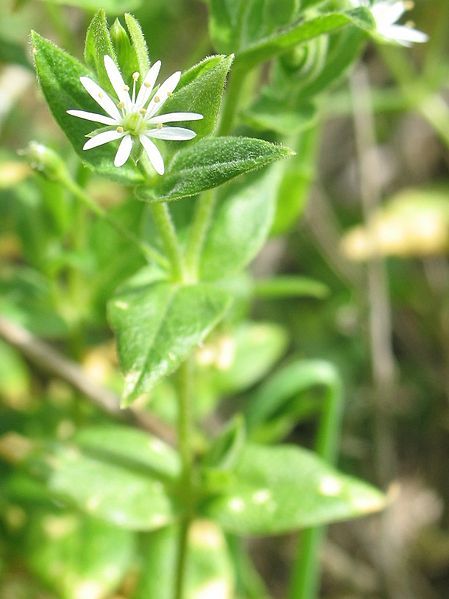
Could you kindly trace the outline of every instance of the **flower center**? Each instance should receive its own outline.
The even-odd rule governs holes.
[[[144,119],[142,115],[138,112],[132,112],[123,117],[122,125],[125,131],[134,136],[138,136],[144,133],[147,127]]]

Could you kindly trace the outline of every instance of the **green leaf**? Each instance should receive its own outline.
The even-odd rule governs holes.
[[[238,415],[230,421],[213,442],[202,462],[203,466],[225,470],[233,469],[234,465],[239,459],[242,451],[245,445],[246,437],[244,422],[242,416]]]
[[[96,127],[91,123],[67,114],[67,109],[80,109],[92,112],[98,112],[99,108],[95,101],[87,94],[79,80],[81,76],[91,76],[90,72],[74,58],[35,32],[32,32],[32,39],[36,69],[39,81],[48,104],[56,120],[65,133],[83,162],[98,173],[118,180],[125,183],[135,183],[143,180],[142,175],[130,161],[120,169],[113,166],[113,161],[116,151],[115,144],[107,144],[88,151],[83,151],[82,147],[86,141],[85,137]]]
[[[271,130],[286,136],[295,134],[306,128],[310,127],[318,119],[317,108],[313,103],[305,101],[301,98],[295,107],[287,108],[279,98],[271,97],[267,95],[262,95],[254,104],[243,113],[243,118],[250,126],[263,130]]]
[[[148,201],[170,201],[198,194],[202,191],[216,187],[237,176],[266,166],[275,161],[290,156],[291,152],[288,148],[255,138],[237,137],[221,137],[202,140],[193,146],[178,151],[174,157],[165,176],[160,178],[153,188],[139,188],[141,198]]]
[[[93,11],[101,9],[111,15],[119,15],[126,11],[134,10],[140,7],[142,3],[142,0],[49,0],[51,3],[59,5],[64,5],[77,7],[86,10]]]
[[[246,322],[241,324],[233,331],[227,332],[215,339],[212,339],[206,350],[215,350],[217,357],[214,367],[209,366],[205,374],[208,374],[209,384],[217,395],[231,395],[242,391],[252,386],[266,374],[281,357],[287,347],[287,335],[285,330],[277,324],[259,322]],[[201,368],[200,354],[199,360]]]
[[[253,177],[250,181],[226,187],[223,191],[223,197],[219,199],[218,207],[211,226],[208,232],[200,265],[201,279],[212,280],[225,277],[242,269],[255,257],[267,239],[274,216],[277,188],[281,175],[281,169],[276,165],[261,176]]]
[[[207,520],[193,521],[189,530],[188,547],[188,558],[186,566],[185,587],[185,599],[200,599],[200,597],[235,597],[233,590],[234,584],[232,567],[225,537],[217,525]],[[175,575],[179,530],[175,527],[167,527],[151,534],[146,540],[143,552],[142,568],[136,591],[131,599],[173,599],[175,592]]]
[[[113,434],[101,433],[94,444],[101,442],[101,435],[109,443],[104,451],[92,446],[93,432],[89,433],[90,439],[84,441],[85,447],[59,447],[46,459],[51,468],[48,480],[50,491],[69,502],[85,513],[125,529],[134,530],[154,530],[174,521],[178,514],[179,508],[172,502],[172,491],[173,479],[166,475],[167,470],[162,477],[155,467],[155,454],[161,442],[142,433],[140,439],[132,438],[132,432],[124,433],[119,431],[117,435],[117,451],[108,451]],[[119,442],[132,440],[131,450]],[[140,459],[136,459],[136,450],[140,445],[141,451]],[[159,463],[162,469],[164,462],[164,456]]]
[[[75,441],[84,451],[101,456],[113,462],[121,463],[130,462],[150,471],[157,476],[176,478],[180,473],[180,464],[178,454],[172,447],[146,432],[123,426],[113,425],[104,425],[81,429],[75,436]]]
[[[84,57],[86,64],[90,66],[96,73],[99,84],[104,89],[115,96],[115,92],[112,86],[106,71],[104,63],[104,56],[108,55],[117,62],[116,54],[112,42],[108,26],[106,15],[104,10],[99,10],[93,18],[87,30],[84,53]]]
[[[327,296],[329,291],[327,287],[322,283],[310,278],[298,276],[278,276],[278,277],[267,279],[259,279],[254,282],[254,292],[256,296],[267,298],[280,298],[303,297],[323,298]]]
[[[322,404],[323,396],[341,394],[341,380],[338,373],[331,363],[319,360],[295,360],[272,375],[256,392],[251,398],[246,407],[245,414],[249,435],[254,440],[267,442],[283,438],[292,430],[299,420],[316,413]],[[321,390],[319,395],[306,395],[307,392]]]
[[[293,446],[283,445],[268,447],[256,444],[247,446],[234,473],[234,479],[224,495],[211,500],[203,506],[204,514],[216,520],[227,531],[239,535],[259,535],[280,534],[307,527],[315,526],[365,515],[382,509],[385,505],[385,497],[378,491],[367,484],[340,473],[315,456],[312,452]]]
[[[131,39],[133,48],[136,55],[138,67],[141,77],[144,78],[150,67],[150,63],[146,41],[139,23],[131,14],[125,14],[124,17]]]
[[[243,0],[209,0],[210,10],[210,16],[209,23],[211,38],[216,49],[221,52],[230,53],[236,51],[240,48],[240,40],[244,14],[245,4]]]
[[[233,56],[216,55],[205,59],[187,71],[183,74],[175,92],[166,102],[164,106],[164,113],[177,112],[196,112],[203,115],[203,120],[188,122],[188,128],[196,131],[197,137],[190,144],[194,144],[201,138],[210,134],[215,130],[220,110],[225,82],[233,60]]]
[[[148,391],[164,377],[172,373],[198,344],[199,345],[224,315],[229,305],[229,295],[221,289],[205,284],[183,286],[163,281],[154,281],[142,286],[138,276],[120,293],[109,303],[109,313],[111,324],[117,335],[120,361],[125,377],[123,404],[128,405],[140,395]]]
[[[129,532],[95,519],[68,512],[58,512],[54,511],[33,515],[28,525],[26,561],[33,574],[55,591],[60,599],[79,599],[87,596],[92,599],[100,599],[116,590],[132,562],[134,551],[134,535]]]
[[[364,7],[346,12],[333,12],[302,20],[289,28],[260,40],[251,45],[236,55],[236,64],[248,68],[268,59],[293,47],[324,34],[329,34],[340,29],[345,26],[352,25],[367,31],[372,30],[374,25],[373,19],[369,10]]]

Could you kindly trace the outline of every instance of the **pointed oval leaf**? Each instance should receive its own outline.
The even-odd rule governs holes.
[[[295,530],[358,517],[380,510],[385,506],[385,498],[382,493],[365,483],[340,473],[328,465],[311,452],[294,446],[283,445],[267,447],[260,445],[249,445],[243,454],[240,462],[235,471],[234,482],[230,485],[225,494],[205,504],[203,508],[204,513],[222,525],[225,530],[240,535],[261,535],[280,534]]]
[[[149,201],[169,201],[198,194],[202,191],[216,187],[237,176],[266,166],[275,161],[292,155],[291,151],[286,147],[255,138],[237,137],[221,137],[217,138],[204,139],[193,146],[181,150],[175,155],[165,176],[159,179],[153,188],[140,188],[140,198]]]
[[[140,395],[148,391],[164,377],[172,373],[198,344],[202,341],[224,315],[229,305],[229,296],[225,291],[206,284],[183,286],[161,281],[137,288],[130,285],[109,303],[109,317],[118,339],[118,348],[121,366],[125,376],[123,404],[128,405]]]

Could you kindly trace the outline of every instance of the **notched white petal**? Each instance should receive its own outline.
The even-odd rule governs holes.
[[[198,113],[190,112],[179,112],[175,113],[169,113],[155,116],[148,119],[149,124],[162,124],[170,122],[187,121],[194,121],[203,119],[203,115]]]
[[[80,80],[83,86],[89,94],[105,111],[109,116],[119,121],[121,118],[120,112],[112,100],[104,90],[96,83],[88,77],[80,77]]]
[[[131,135],[125,135],[120,144],[114,160],[114,164],[116,167],[120,167],[124,165],[128,159],[131,153],[133,143]]]
[[[160,152],[156,146],[149,138],[144,135],[140,135],[140,140],[142,144],[151,163],[156,171],[159,175],[163,175],[165,171],[164,165],[163,158]]]
[[[118,139],[122,138],[125,134],[123,132],[113,131],[107,131],[96,135],[87,141],[83,146],[83,150],[88,150]]]
[[[196,136],[195,132],[189,129],[178,127],[163,127],[165,128],[150,130],[145,133],[149,137],[165,140],[183,141],[192,139]]]
[[[98,114],[80,110],[67,110],[66,112],[70,115],[86,120],[100,123],[108,125],[116,125],[117,121],[113,118]]]

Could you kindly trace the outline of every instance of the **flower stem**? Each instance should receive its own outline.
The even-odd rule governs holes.
[[[326,531],[325,527],[320,526],[306,529],[302,532],[299,552],[293,570],[293,577],[289,597],[293,599],[314,599],[318,596],[317,591],[319,576],[319,550]],[[341,419],[343,403],[343,398],[341,380],[336,372],[326,382],[326,394],[323,403],[315,448],[316,453],[326,462],[333,463],[336,457],[338,440],[341,427]]]
[[[193,518],[193,453],[191,444],[193,424],[191,400],[192,392],[192,360],[187,360],[181,366],[178,373],[178,421],[177,425],[178,439],[178,446],[182,467],[180,482],[184,504],[184,514],[180,524],[177,558],[175,576],[175,590],[174,599],[183,599],[184,595],[188,547],[188,534],[190,525]]]
[[[186,264],[189,274],[193,280],[197,280],[199,263],[206,236],[210,225],[216,201],[216,195],[212,190],[208,190],[199,197],[195,209],[195,213],[188,240],[186,258]]]
[[[175,228],[167,203],[163,202],[150,203],[150,209],[153,220],[162,239],[167,256],[171,265],[173,277],[178,281],[183,281],[184,269],[182,255]]]
[[[137,247],[146,259],[157,263],[165,269],[167,266],[167,260],[158,251],[147,244],[124,227],[105,210],[98,205],[73,179],[66,177],[61,181],[66,188],[70,192],[92,212],[101,218],[136,247]]]

